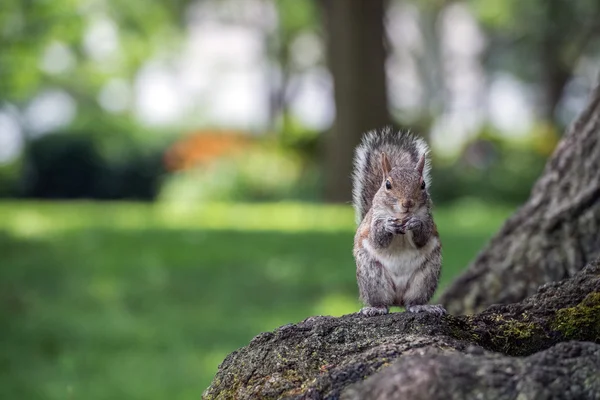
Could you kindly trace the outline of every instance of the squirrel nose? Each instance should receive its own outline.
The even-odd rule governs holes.
[[[407,199],[406,199],[401,202],[403,203],[401,203],[404,208],[411,208],[414,204],[413,200]]]

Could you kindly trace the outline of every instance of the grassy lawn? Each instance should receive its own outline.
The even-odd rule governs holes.
[[[342,315],[359,309],[351,249],[354,225],[350,207],[291,204],[214,204],[201,206],[87,203],[0,203],[0,399],[197,399],[210,382],[220,361],[231,351],[246,344],[255,334],[317,314]],[[434,210],[444,247],[443,287],[460,272],[511,212],[510,208],[470,203]]]

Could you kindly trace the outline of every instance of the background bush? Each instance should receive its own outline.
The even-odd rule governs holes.
[[[6,194],[17,193],[27,198],[52,199],[75,199],[79,198],[109,200],[124,199],[153,200],[157,196],[164,171],[162,159],[163,149],[142,146],[124,135],[116,136],[122,138],[118,144],[119,155],[110,154],[93,133],[78,131],[66,131],[53,133],[30,141],[27,145],[21,170],[19,190],[13,185],[8,187]]]

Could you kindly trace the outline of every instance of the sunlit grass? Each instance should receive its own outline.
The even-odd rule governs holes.
[[[207,204],[195,206],[181,204],[91,203],[14,203],[0,203],[0,326],[8,328],[0,330],[0,398],[82,398],[197,399],[209,383],[223,357],[261,332],[317,314],[340,315],[358,310],[354,265],[351,253],[354,219],[351,207],[288,203],[274,204]],[[511,210],[471,201],[451,207],[436,208],[435,214],[444,246],[443,286],[468,263]]]

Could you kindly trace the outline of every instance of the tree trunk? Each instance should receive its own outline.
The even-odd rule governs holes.
[[[560,17],[562,10],[561,4],[554,0],[549,0],[544,5],[543,10],[548,22],[544,25],[542,30],[543,36],[540,46],[540,60],[542,60],[542,67],[543,91],[544,101],[542,105],[542,116],[548,123],[554,123],[558,128],[558,120],[555,115],[557,107],[561,99],[565,87],[572,75],[576,62],[582,55],[578,54],[573,56],[571,65],[566,65],[563,60],[564,47],[568,46],[564,39],[564,33],[556,27],[556,22]]]
[[[441,303],[445,305],[450,313],[475,313],[494,303],[508,303],[520,301],[533,292],[542,284],[574,275],[580,268],[600,254],[600,85],[593,90],[587,107],[569,129],[548,162],[542,175],[533,187],[529,200],[511,217],[507,220],[502,228],[464,273],[448,288],[441,298]]]
[[[351,199],[351,175],[353,153],[363,132],[377,128],[389,123],[385,78],[384,19],[385,2],[381,0],[322,0],[328,43],[328,62],[333,76],[336,108],[336,116],[335,123],[325,139],[325,157],[324,161],[325,183],[324,193],[326,201],[345,202]]]

